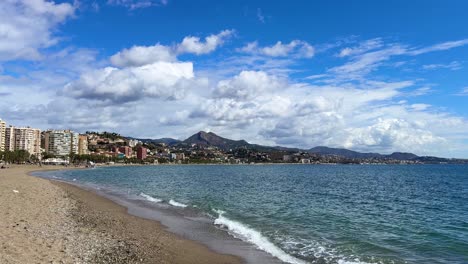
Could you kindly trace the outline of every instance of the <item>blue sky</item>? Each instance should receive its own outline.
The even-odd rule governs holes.
[[[200,130],[208,130],[230,138],[247,140],[254,143],[307,148],[320,145],[386,153],[394,151],[408,151],[423,155],[437,155],[451,157],[468,157],[468,74],[468,18],[464,13],[468,7],[466,1],[292,1],[286,4],[279,1],[183,1],[123,0],[89,1],[5,0],[0,4],[0,117],[13,125],[46,128],[69,128],[82,132],[89,130],[109,130],[136,137],[173,137],[182,139]]]

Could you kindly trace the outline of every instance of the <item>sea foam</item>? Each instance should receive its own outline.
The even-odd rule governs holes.
[[[151,202],[158,203],[162,202],[162,200],[160,199],[158,199],[144,193],[140,193],[140,196],[145,198],[147,200]]]
[[[260,249],[268,253],[284,262],[296,264],[305,264],[306,262],[290,255],[289,255],[281,249],[275,245],[265,237],[258,231],[243,224],[239,222],[235,221],[223,216],[225,212],[218,210],[216,211],[219,215],[217,219],[215,219],[214,224],[226,227],[231,235],[235,237],[255,245]]]
[[[169,202],[169,204],[173,206],[180,207],[184,208],[188,206],[188,205],[181,203],[171,199]]]

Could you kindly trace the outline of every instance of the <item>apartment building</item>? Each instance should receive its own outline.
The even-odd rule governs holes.
[[[14,127],[10,126],[5,128],[5,151],[14,151],[15,149],[15,140],[14,135],[15,135],[14,131]]]
[[[45,132],[44,141],[45,151],[50,154],[57,156],[66,156],[71,154],[71,153],[75,154],[79,154],[79,134],[74,132],[70,130],[49,130]]]
[[[31,155],[35,155],[39,157],[41,153],[41,145],[40,147],[41,139],[41,130],[28,127],[18,127],[8,126],[10,127],[5,127],[4,132],[4,151],[24,150],[28,151]]]
[[[137,150],[137,159],[143,160],[147,158],[147,148],[141,147],[140,146]]]
[[[89,154],[88,147],[88,139],[87,135],[79,135],[78,140],[78,154],[81,155]]]
[[[6,135],[5,136],[6,130],[6,122],[0,119],[0,151],[5,151],[5,147]]]

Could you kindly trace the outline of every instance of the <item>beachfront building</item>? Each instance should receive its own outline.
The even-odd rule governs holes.
[[[41,151],[40,145],[41,141],[41,130],[28,127],[18,127],[8,126],[10,127],[5,127],[4,132],[4,150],[8,151],[23,150],[27,151],[32,155],[36,155],[34,156],[40,157]]]
[[[84,155],[89,154],[88,147],[88,140],[87,135],[79,135],[78,138],[78,154],[80,155]]]
[[[13,151],[14,149],[14,142],[15,144],[14,135],[14,127],[10,126],[5,128],[5,151]]]
[[[6,122],[0,119],[0,151],[5,151],[5,147],[6,135],[5,136],[6,130]]]
[[[143,160],[146,159],[147,155],[147,149],[143,147],[139,147],[137,150],[137,159]]]
[[[44,141],[45,139],[45,151],[50,154],[57,156],[67,156],[71,154],[78,154],[79,146],[79,134],[74,132],[70,130],[48,130],[45,133]]]

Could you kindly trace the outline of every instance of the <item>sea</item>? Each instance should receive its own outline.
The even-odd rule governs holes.
[[[249,263],[336,263],[340,264],[369,263],[426,263],[443,264],[468,263],[468,165],[300,165],[176,165],[100,167],[92,169],[45,172],[35,172],[36,176],[72,183],[94,191],[128,207],[130,213],[160,221],[172,231],[186,238],[196,240],[219,252],[240,255]]]

